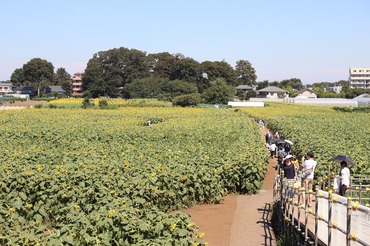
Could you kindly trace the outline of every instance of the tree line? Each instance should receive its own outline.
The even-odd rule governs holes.
[[[121,47],[95,53],[88,62],[83,77],[83,89],[86,97],[99,97],[150,98],[155,98],[172,101],[175,97],[182,95],[192,95],[209,103],[225,103],[234,96],[236,85],[247,85],[260,89],[269,86],[277,86],[289,91],[291,96],[296,95],[298,91],[304,88],[300,79],[296,78],[271,82],[267,81],[257,82],[256,70],[248,60],[238,60],[234,68],[225,61],[208,61],[200,62],[180,54],[172,54],[165,52],[149,54],[140,50]],[[13,72],[10,79],[14,86],[32,86],[40,97],[47,85],[60,85],[66,91],[66,95],[70,96],[72,92],[71,75],[63,68],[58,68],[55,73],[53,63],[39,58],[34,58]],[[312,85],[319,97],[348,97],[361,92],[359,91],[352,92],[344,81],[340,81],[335,84],[343,84],[345,91],[341,94],[328,93],[324,90],[330,84],[323,82]],[[255,96],[255,91],[247,93],[247,98]],[[236,93],[241,97],[246,97],[241,90]]]

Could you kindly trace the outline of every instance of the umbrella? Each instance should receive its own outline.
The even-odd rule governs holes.
[[[348,164],[355,164],[355,161],[350,158],[350,157],[343,155],[337,155],[330,159],[332,161],[339,162],[339,163],[343,161],[344,161]]]
[[[285,139],[284,141],[290,144],[290,145],[294,145],[292,141]]]
[[[274,138],[273,141],[274,139],[275,144],[279,144],[284,143],[284,141],[278,138]]]

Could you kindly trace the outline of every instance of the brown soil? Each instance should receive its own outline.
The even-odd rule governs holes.
[[[231,246],[264,245],[276,245],[275,237],[271,225],[270,221],[273,202],[273,184],[275,173],[276,159],[270,159],[268,165],[269,168],[266,174],[262,189],[257,195],[243,195],[233,194],[226,196],[220,204],[212,205],[201,205],[195,206],[186,210],[193,220],[199,227],[199,231],[205,233],[204,240],[211,246]],[[268,129],[260,129],[262,138]]]
[[[18,101],[18,100],[13,103],[9,103],[9,102],[7,103],[2,105],[2,106],[9,107],[26,107],[35,106],[41,104],[47,103],[47,101],[34,101],[30,100],[24,101]]]

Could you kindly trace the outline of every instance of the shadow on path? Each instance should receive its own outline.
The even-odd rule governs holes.
[[[264,245],[275,245],[275,238],[274,234],[271,230],[272,228],[271,219],[272,205],[269,203],[265,203],[265,204],[264,208],[260,208],[258,209],[259,213],[262,213],[262,217],[261,215],[262,220],[258,221],[257,220],[257,224],[262,224],[264,229],[264,235],[265,241]]]

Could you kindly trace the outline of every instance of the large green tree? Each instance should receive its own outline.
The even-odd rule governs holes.
[[[66,69],[61,67],[60,69],[59,67],[54,75],[54,84],[56,85],[60,85],[65,92],[66,97],[67,96],[71,96],[72,92],[72,86],[71,75],[65,70]]]
[[[170,80],[162,78],[154,77],[150,77],[142,79],[136,80],[131,83],[126,85],[124,89],[128,94],[132,98],[158,98],[162,100],[171,100],[175,97],[181,95],[189,94],[197,92],[197,88],[195,84],[179,80]]]
[[[113,97],[117,97],[121,95],[122,88],[136,79],[144,78],[149,76],[149,68],[146,57],[146,53],[135,49],[129,49],[121,47],[119,48],[99,52],[93,55],[93,58],[89,60],[83,79],[83,89],[93,97],[106,96]]]
[[[149,77],[135,80],[129,84],[125,85],[124,90],[127,94],[128,97],[133,98],[155,98],[162,93],[162,89],[168,80],[169,79],[163,78],[162,78],[151,76],[153,77]]]
[[[18,68],[16,69],[15,69],[11,76],[10,80],[12,84],[14,87],[21,86],[25,85],[25,79],[24,75],[23,68]]]
[[[210,87],[203,92],[202,96],[204,100],[206,103],[223,104],[227,104],[227,102],[231,100],[235,92],[235,88],[232,86],[228,85],[224,79],[222,78],[217,78],[216,80],[212,81],[211,82],[211,87]]]
[[[23,65],[23,72],[25,80],[28,83],[32,86],[37,90],[37,95],[40,96],[41,94],[41,90],[45,88],[47,85],[52,83],[53,79],[54,71],[54,67],[52,63],[47,61],[40,58],[34,58],[30,60],[30,61]]]
[[[226,83],[230,85],[235,86],[237,85],[236,80],[237,76],[235,71],[231,65],[224,61],[205,61],[201,63],[203,73],[205,73],[209,81],[212,81],[218,78],[223,78],[226,82]]]
[[[300,79],[296,78],[293,78],[289,79],[280,81],[278,87],[286,89],[290,87],[293,89],[297,90],[301,90],[303,87],[303,85]]]
[[[238,84],[248,85],[251,86],[256,84],[257,77],[255,68],[252,65],[248,60],[238,60],[236,63],[235,69],[238,80]]]
[[[65,70],[66,69],[62,67],[57,69],[54,75],[54,85],[62,85],[62,83],[66,81],[70,81],[71,79],[71,75]]]
[[[169,79],[172,80],[181,80],[192,83],[197,84],[201,77],[202,76],[200,63],[191,58],[184,57],[182,54],[176,54],[175,57],[176,58],[173,65],[170,75]]]
[[[151,72],[152,76],[156,77],[165,78],[169,79],[171,75],[176,58],[175,56],[170,54],[167,52],[161,52],[163,53],[158,53],[148,54],[147,57],[147,62]]]

